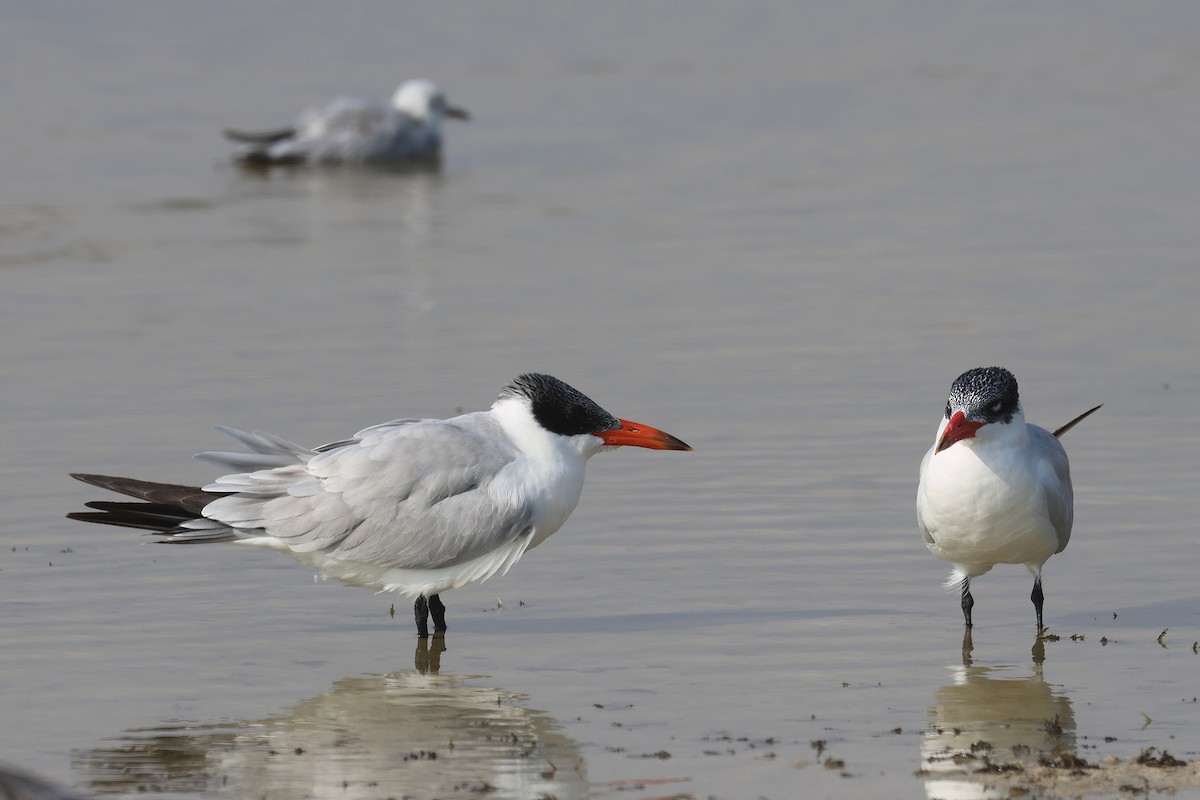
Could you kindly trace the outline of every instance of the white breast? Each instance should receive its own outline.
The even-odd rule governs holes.
[[[1026,426],[1005,425],[997,436],[962,441],[935,455],[932,447],[923,460],[918,495],[918,519],[928,547],[935,555],[952,564],[968,578],[984,574],[998,563],[1041,565],[1059,549],[1059,535],[1051,519],[1047,491],[1059,488],[1047,485],[1045,470],[1036,452],[1030,448]]]

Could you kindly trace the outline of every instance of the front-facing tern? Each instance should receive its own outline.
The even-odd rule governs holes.
[[[1043,629],[1042,564],[1068,545],[1073,519],[1073,493],[1067,454],[1057,438],[1102,406],[1096,406],[1053,432],[1025,422],[1015,377],[1003,367],[973,368],[954,380],[934,443],[922,460],[917,495],[918,521],[925,543],[936,556],[954,566],[947,586],[961,585],[961,604],[967,629],[972,626],[972,598],[969,579],[986,574],[995,564],[1024,564],[1035,578],[1031,599],[1035,606],[1039,634]]]
[[[432,615],[435,632],[446,631],[445,612],[439,593],[504,572],[563,525],[581,497],[586,461],[604,447],[633,446],[659,450],[691,450],[683,441],[654,428],[614,417],[583,394],[552,376],[532,373],[519,376],[503,389],[490,410],[446,419],[402,419],[370,427],[345,440],[309,449],[267,433],[218,428],[248,448],[246,453],[207,452],[196,456],[232,471],[203,488],[89,474],[72,474],[79,480],[135,498],[141,502],[98,501],[86,504],[97,511],[69,513],[70,518],[159,532],[167,543],[231,542],[275,548],[317,568],[324,576],[413,598],[418,635],[428,636],[428,617]]]

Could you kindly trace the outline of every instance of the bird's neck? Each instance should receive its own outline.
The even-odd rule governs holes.
[[[532,413],[528,399],[519,397],[508,397],[500,400],[492,407],[492,412],[501,427],[516,447],[529,458],[552,462],[584,462],[600,450],[603,441],[593,436],[562,436],[549,432],[538,423]]]

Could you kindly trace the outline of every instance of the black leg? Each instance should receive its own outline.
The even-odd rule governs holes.
[[[414,603],[414,614],[417,630],[417,635],[421,637],[426,637],[429,635],[428,630],[429,603],[424,596],[418,596]]]
[[[969,587],[969,578],[964,577],[962,584],[962,593],[961,606],[963,611],[966,628],[973,628],[972,615],[972,610],[974,603]]]
[[[428,597],[428,604],[434,625],[435,633],[441,633],[447,631],[447,626],[445,620],[445,614],[446,608],[437,594]]]
[[[1040,576],[1036,576],[1035,582],[1031,596],[1031,600],[1035,606],[1036,612],[1038,633],[1040,634],[1044,631],[1043,618],[1043,606],[1044,598]]]

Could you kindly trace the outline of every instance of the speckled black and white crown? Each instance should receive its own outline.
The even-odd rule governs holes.
[[[582,434],[592,434],[620,428],[620,421],[585,395],[564,382],[550,375],[535,373],[527,373],[519,376],[500,391],[500,400],[509,397],[522,397],[529,400],[534,418],[546,430],[560,435],[571,436]]]
[[[955,409],[962,409],[967,418],[989,423],[999,421],[1010,422],[1019,405],[1018,383],[1014,375],[1003,367],[980,367],[966,371],[953,382],[948,398],[945,415],[948,420]]]

